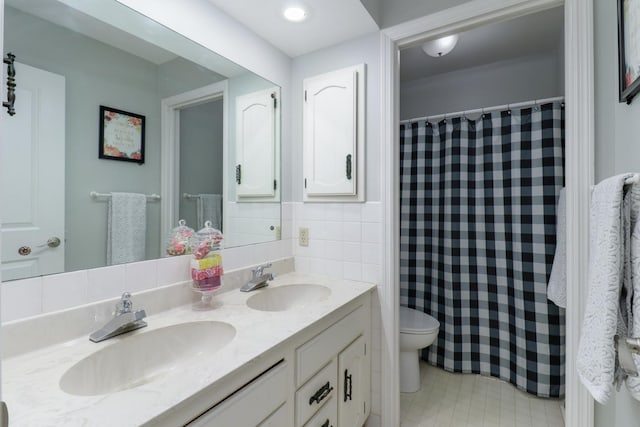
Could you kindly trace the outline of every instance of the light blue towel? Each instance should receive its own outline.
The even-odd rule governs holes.
[[[107,265],[112,265],[145,260],[146,224],[146,198],[145,194],[127,193],[112,193],[108,205],[107,253]]]

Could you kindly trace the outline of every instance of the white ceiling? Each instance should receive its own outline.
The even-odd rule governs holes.
[[[51,22],[109,45],[126,51],[156,64],[161,64],[176,58],[176,55],[155,45],[120,31],[102,21],[89,16],[73,8],[58,2],[34,0],[28,1],[6,0],[6,4],[14,7],[24,12]]]
[[[451,53],[439,58],[430,57],[423,52],[420,45],[401,51],[401,81],[405,82],[462,69],[470,68],[492,63],[540,53],[553,51],[559,47],[562,42],[563,26],[563,8],[557,8],[494,24],[485,26],[460,34],[458,43]]]
[[[207,0],[291,57],[295,57],[346,41],[378,30],[377,24],[359,0]],[[310,16],[304,23],[292,23],[285,20],[281,14],[286,4],[303,2],[310,10]]]
[[[375,21],[360,0],[207,0],[214,5],[263,38],[292,58],[340,43],[379,30]],[[549,51],[557,48],[562,39],[563,19],[562,7],[483,27],[461,34],[457,47],[447,56],[440,58],[431,58],[424,54],[419,46],[401,51],[401,80],[406,81],[518,57]],[[283,18],[282,11],[285,6],[294,3],[304,3],[310,10],[310,18],[302,23],[290,23]],[[417,6],[411,2],[394,0],[370,0],[376,5],[390,10],[396,6],[414,10]]]

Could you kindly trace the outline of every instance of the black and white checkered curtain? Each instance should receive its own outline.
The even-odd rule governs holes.
[[[510,382],[522,390],[543,397],[560,397],[564,395],[564,313],[548,300],[546,290],[554,255],[556,239],[556,201],[564,179],[564,115],[561,103],[548,103],[535,108],[488,113],[476,121],[456,118],[434,123],[419,121],[401,125],[401,304],[424,311],[438,319],[441,325],[438,340],[422,354],[430,363],[450,371],[490,375]]]

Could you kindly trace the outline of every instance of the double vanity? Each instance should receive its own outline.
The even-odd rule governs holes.
[[[250,292],[241,292],[231,279],[214,297],[212,311],[194,311],[188,283],[180,283],[132,295],[134,309],[146,309],[148,326],[96,343],[89,341],[89,333],[108,321],[117,299],[5,324],[3,328],[3,395],[8,405],[11,425],[87,425],[96,426],[179,425],[208,426],[361,426],[365,421],[370,411],[371,294],[376,285],[293,273],[276,276],[269,286]]]

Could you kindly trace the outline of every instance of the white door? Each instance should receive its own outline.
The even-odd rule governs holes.
[[[367,355],[366,339],[362,335],[339,354],[338,361],[338,426],[359,426],[363,425],[370,410],[370,356]]]
[[[266,198],[273,199],[276,195],[277,186],[276,175],[276,125],[277,93],[276,89],[269,89],[236,97],[236,183],[237,199],[242,200],[246,198]]]
[[[359,79],[363,79],[363,66],[356,66],[305,79],[304,84],[303,137],[305,192],[307,196],[356,195],[356,188],[358,161],[358,140],[363,129],[359,119],[362,115],[362,103],[358,99],[364,97],[364,93],[358,93]]]
[[[65,77],[16,62],[16,88],[15,115],[10,117],[4,108],[0,113],[0,206],[2,256],[2,281],[62,272],[64,268],[65,138]]]

